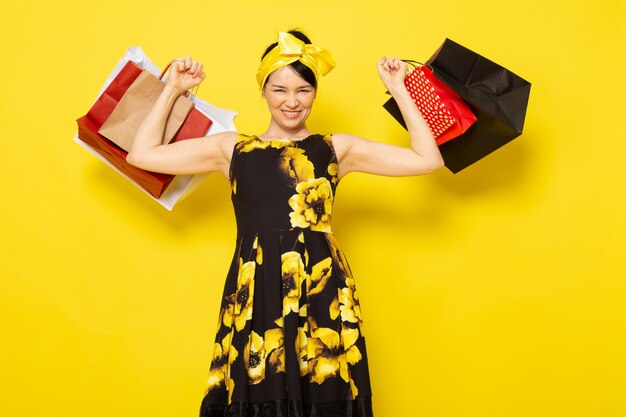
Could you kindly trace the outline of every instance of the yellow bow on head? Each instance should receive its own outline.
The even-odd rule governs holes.
[[[325,75],[333,69],[336,65],[329,51],[323,48],[310,44],[306,44],[302,41],[291,34],[286,32],[279,32],[278,43],[262,60],[256,75],[258,84],[261,89],[270,73],[294,62],[299,61],[311,69],[315,75],[318,80],[320,75]]]

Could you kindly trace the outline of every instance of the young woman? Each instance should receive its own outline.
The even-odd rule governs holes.
[[[209,171],[219,171],[230,181],[238,231],[235,252],[226,280],[206,390],[199,416],[303,416],[353,417],[372,416],[371,391],[359,301],[354,280],[347,262],[333,235],[330,224],[332,205],[337,184],[343,176],[355,171],[388,176],[425,175],[442,167],[443,160],[430,130],[414,104],[404,85],[407,65],[394,57],[381,59],[377,64],[382,82],[398,103],[409,131],[410,147],[400,147],[341,133],[321,135],[311,133],[305,126],[316,96],[318,78],[335,67],[329,51],[312,44],[300,31],[280,32],[278,41],[266,49],[257,73],[257,80],[272,117],[267,130],[258,136],[228,132],[164,145],[160,144],[166,120],[174,102],[181,93],[201,83],[205,76],[202,64],[187,56],[174,61],[166,87],[140,128],[127,158],[128,162],[146,170],[174,174],[190,174]]]

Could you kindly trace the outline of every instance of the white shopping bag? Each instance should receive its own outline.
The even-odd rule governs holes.
[[[78,137],[78,132],[74,137],[75,141],[112,168],[129,180],[144,192],[168,210],[172,210],[176,203],[180,201],[198,187],[207,177],[208,173],[192,175],[177,175],[158,199],[154,197],[129,177],[122,172],[86,143]],[[205,136],[226,131],[235,131],[234,118],[237,114],[236,112],[219,108],[212,105],[194,95],[188,98],[193,101],[195,107],[210,119],[212,123]],[[161,73],[158,67],[152,63],[139,46],[133,46],[128,48],[125,55],[119,62],[104,84],[94,102],[98,99],[123,68],[129,60],[141,67],[158,77]]]

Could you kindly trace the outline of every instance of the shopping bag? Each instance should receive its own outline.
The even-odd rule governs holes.
[[[440,148],[446,167],[454,173],[458,172],[491,153],[522,134],[529,97],[531,84],[511,71],[447,38],[442,45],[425,64],[432,69],[433,74],[466,101],[477,118],[477,122],[463,134],[453,140],[443,144]]]
[[[102,125],[98,131],[102,135],[126,151],[130,151],[133,140],[139,127],[162,92],[166,85],[148,71],[143,70],[126,91],[114,110]],[[166,121],[162,143],[169,144],[178,131],[194,106],[192,101],[181,94],[174,103]],[[163,73],[168,69],[169,63]]]
[[[154,197],[159,198],[174,179],[173,175],[151,172],[132,166],[126,162],[126,150],[111,142],[102,136],[99,127],[89,123],[82,118],[77,121],[79,129],[79,136],[123,172],[129,175],[140,185]],[[137,72],[132,62],[128,62],[117,77],[123,79],[125,83],[132,82],[129,86],[119,82],[115,82],[116,95],[123,94],[119,102],[107,116],[112,107],[111,102],[115,101],[114,95],[105,90],[106,100],[96,102],[87,115],[97,113],[100,120],[105,119],[104,124],[116,114],[120,115],[128,112],[128,107],[123,112],[117,112],[127,94],[146,73],[146,71]],[[176,135],[175,141],[196,137],[204,135],[212,123],[209,118],[196,111],[194,117],[188,118],[184,121],[185,130],[183,135]],[[126,135],[123,131],[126,126],[126,122],[118,117],[118,124],[111,124],[122,135]],[[133,126],[131,122],[137,119],[131,114],[127,114],[131,120],[130,130],[135,129],[139,126]],[[144,98],[138,98],[144,105],[151,107],[153,103],[145,102]],[[134,133],[128,138],[128,145],[132,144]],[[138,75],[134,81],[129,73]],[[104,104],[105,109],[98,108]],[[95,127],[95,131],[87,131]],[[161,82],[155,78],[156,83]],[[113,128],[112,132],[117,133]],[[124,87],[128,88],[124,92]]]
[[[132,46],[127,50],[105,82],[92,106],[86,115],[77,120],[78,132],[74,137],[75,141],[106,164],[123,175],[168,210],[172,210],[176,203],[182,200],[201,184],[207,177],[208,173],[175,176],[145,171],[126,163],[126,152],[97,132],[114,110],[126,91],[144,69],[157,77],[161,72],[138,46]],[[236,131],[233,121],[236,113],[232,111],[218,108],[195,96],[190,96],[194,107],[176,135],[174,136],[173,141],[183,140],[187,138],[214,134],[226,131]],[[205,123],[207,131],[196,135],[198,123]],[[160,194],[154,191],[165,183],[169,183]]]
[[[405,85],[415,104],[427,123],[438,145],[442,144],[458,136],[464,132],[476,121],[476,117],[465,103],[462,98],[434,76],[428,67],[418,64],[405,78]],[[406,125],[396,101],[391,97],[383,106],[406,130]],[[415,61],[406,60],[407,63],[415,63]]]

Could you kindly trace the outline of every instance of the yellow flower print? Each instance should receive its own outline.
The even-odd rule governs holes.
[[[224,337],[220,343],[214,343],[213,357],[211,363],[207,384],[207,392],[214,388],[221,386],[221,385],[229,375],[229,368],[237,357],[239,352],[231,345],[232,336],[232,332]]]
[[[256,140],[247,140],[240,148],[239,152],[241,153],[245,153],[250,152],[256,149],[266,149],[270,146],[270,142],[266,141]]]
[[[342,367],[341,363],[345,357],[339,334],[335,331],[329,328],[321,327],[316,327],[311,330],[311,336],[308,340],[307,347],[307,355],[309,359],[309,369],[312,381],[320,384],[329,377],[333,377],[337,375]]]
[[[299,312],[299,316],[303,318],[306,318],[307,316],[307,308],[308,304],[304,304],[300,307]],[[306,323],[305,324],[306,326]]]
[[[301,377],[307,375],[308,371],[307,349],[308,339],[305,331],[303,327],[299,327],[298,330],[298,335],[297,335],[295,348],[298,353],[300,373]]]
[[[225,296],[222,302],[222,306],[220,311],[218,323],[218,327],[223,324],[226,328],[231,328],[233,323],[233,317],[235,302],[235,294],[228,295],[230,296]]]
[[[308,332],[310,330],[311,333],[317,330],[318,328],[317,322],[315,318],[316,317],[311,316],[307,318],[307,322],[305,322],[305,328],[305,332]],[[306,327],[307,325],[308,327],[307,329]]]
[[[342,326],[341,335],[343,346],[345,352],[347,364],[353,365],[359,362],[363,358],[358,348],[355,344],[359,336],[359,329]]]
[[[262,265],[263,261],[263,253],[262,248],[258,241],[258,237],[257,235],[253,243],[253,247],[256,251],[256,262],[258,265]]]
[[[231,366],[238,357],[238,353],[232,346],[229,350],[229,365],[226,371],[226,381],[225,379],[226,388],[229,394],[229,405],[231,402],[235,383],[231,376],[230,372],[231,370]]]
[[[337,175],[338,171],[338,167],[337,163],[332,163],[328,166],[327,170],[330,175],[335,176]]]
[[[272,373],[285,372],[285,363],[284,340],[284,330],[281,328],[273,328],[275,329],[270,329],[265,332],[265,348],[268,356],[269,368]]]
[[[225,382],[226,388],[228,392],[228,404],[230,405],[232,401],[232,396],[234,389],[234,381],[232,378],[228,377],[227,377]]]
[[[332,320],[334,320],[339,316],[340,312],[340,306],[339,302],[338,297],[335,297],[331,303],[329,307],[329,315]]]
[[[349,381],[351,390],[352,398],[354,399],[358,394],[358,389],[353,379],[351,377]]]
[[[340,366],[339,361],[340,354],[337,350],[339,344],[328,347],[318,338],[309,338],[307,345],[308,368],[308,372],[310,375],[311,381],[321,384],[329,377],[334,377],[337,375]]]
[[[235,297],[234,317],[235,327],[240,332],[245,326],[246,322],[252,318],[252,312],[254,289],[254,278],[256,265],[254,261],[244,263],[240,257],[240,265],[237,283],[237,289]]]
[[[311,274],[307,276],[307,295],[314,295],[320,293],[325,287],[327,283],[331,276],[332,270],[332,257],[328,257],[315,264],[312,269]]]
[[[338,183],[338,176],[337,178],[338,170],[338,164],[336,163],[332,163],[328,165],[327,171],[331,176],[331,181],[334,185]]]
[[[257,384],[265,378],[265,364],[266,352],[263,337],[258,334],[254,331],[251,331],[248,342],[245,347],[243,355],[244,359],[244,362],[247,366],[248,379],[250,384]]]
[[[335,236],[331,233],[325,235],[328,244],[331,250],[331,256],[333,257],[334,263],[338,268],[341,276],[345,279],[352,278],[352,274],[350,269],[346,258],[344,254],[339,247],[336,240]]]
[[[264,141],[255,136],[252,136],[242,142],[239,152],[244,153],[250,152],[257,149],[265,149],[270,148],[280,149],[289,146],[293,146],[292,142],[286,141],[276,140]]]
[[[334,150],[334,148],[332,142],[332,134],[327,134],[326,136],[325,134],[323,138],[324,140],[330,148]]]
[[[331,232],[330,222],[333,198],[331,186],[330,182],[325,178],[321,177],[298,183],[296,187],[297,194],[295,194],[289,198],[288,203],[293,210],[290,214],[290,218],[292,227],[310,228],[312,231]]]
[[[358,297],[356,293],[356,289],[353,277],[348,277],[346,280],[347,287],[338,289],[338,297],[340,306],[341,318],[342,322],[358,323],[362,323],[361,316],[360,305]]]
[[[289,251],[281,255],[281,283],[283,302],[283,315],[288,315],[291,311],[298,313],[300,308],[300,294],[302,281],[305,277],[304,265],[299,253],[294,251]]]
[[[285,147],[281,153],[280,166],[281,171],[287,176],[294,180],[294,184],[301,182],[307,181],[314,178],[314,166],[307,158],[303,149],[292,147]]]
[[[350,383],[352,379],[351,378],[348,364],[353,365],[357,363],[363,358],[355,343],[358,338],[358,329],[351,329],[343,326],[340,334],[330,328],[318,327],[312,327],[311,332],[311,336],[307,342],[308,371],[312,382],[321,384],[327,379],[338,375],[345,381]],[[353,389],[352,393],[355,397],[357,393]]]

